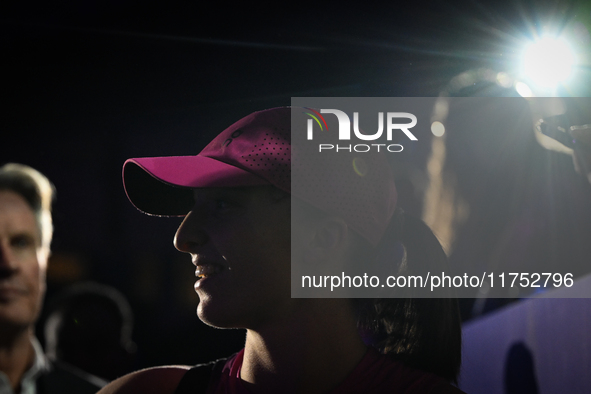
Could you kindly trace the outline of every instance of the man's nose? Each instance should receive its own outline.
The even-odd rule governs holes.
[[[194,211],[190,211],[185,217],[183,221],[177,230],[174,239],[174,244],[177,250],[188,253],[195,253],[199,247],[207,243],[208,237],[201,223],[198,212]]]
[[[2,279],[10,276],[16,269],[15,261],[14,256],[11,252],[11,248],[4,242],[0,242],[0,279]]]

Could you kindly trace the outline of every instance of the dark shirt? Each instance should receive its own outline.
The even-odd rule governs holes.
[[[365,356],[349,376],[329,394],[394,394],[462,394],[463,392],[439,376],[406,366],[402,363],[378,352],[375,348],[370,348]],[[189,371],[183,379],[176,393],[238,394],[252,394],[240,378],[240,372],[242,365],[244,349],[237,354],[218,364],[220,368],[213,367],[213,375],[211,371],[212,365],[196,367]]]
[[[94,394],[103,386],[108,383],[101,379],[69,365],[56,362],[49,361],[45,355],[39,343],[35,337],[30,340],[35,353],[35,358],[32,366],[25,373],[21,381],[21,394]],[[0,371],[0,394],[14,394],[6,375]]]

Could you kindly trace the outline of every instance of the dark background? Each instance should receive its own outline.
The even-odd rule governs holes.
[[[130,157],[196,154],[219,131],[248,113],[265,108],[289,105],[291,96],[437,96],[457,73],[482,67],[498,71],[511,71],[517,58],[519,41],[533,36],[545,26],[563,26],[574,19],[589,23],[591,10],[581,2],[499,1],[493,7],[479,1],[349,2],[322,3],[282,2],[265,3],[104,1],[65,1],[39,3],[24,1],[0,6],[1,84],[0,162],[25,162],[46,174],[56,186],[54,251],[48,276],[48,298],[72,282],[90,279],[115,286],[129,298],[137,318],[134,336],[139,348],[137,368],[167,363],[191,364],[226,355],[241,347],[244,333],[215,330],[204,326],[196,319],[193,268],[188,257],[174,250],[171,239],[181,219],[148,217],[135,210],[127,200],[120,180],[123,161]],[[530,137],[523,151],[497,156],[494,149],[507,146],[502,133],[485,140],[463,136],[450,137],[450,167],[458,171],[461,190],[473,201],[471,226],[466,226],[453,259],[464,265],[491,253],[504,253],[557,266],[573,259],[580,265],[589,254],[590,189],[583,179],[575,175],[569,157],[544,151]],[[516,94],[475,82],[471,88],[455,94],[481,95]],[[562,94],[589,96],[589,66],[582,65],[582,82]],[[523,235],[529,245],[518,253],[506,245],[515,233]],[[476,164],[483,158],[478,149],[488,151],[495,165]],[[420,214],[412,195],[406,200],[402,199],[412,213]],[[506,198],[506,180],[519,191]],[[424,157],[416,157],[415,166],[424,167]],[[465,320],[472,317],[469,305],[464,313]]]

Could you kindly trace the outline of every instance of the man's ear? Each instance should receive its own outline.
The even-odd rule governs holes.
[[[346,249],[349,230],[347,224],[340,218],[330,217],[318,221],[315,225],[305,255],[305,259],[307,263],[316,265],[326,263],[332,260],[336,257],[341,257]]]

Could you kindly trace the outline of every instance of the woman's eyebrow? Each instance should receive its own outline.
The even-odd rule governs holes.
[[[248,195],[249,190],[242,188],[213,188],[209,189],[194,189],[194,196],[195,200],[202,198],[210,199],[223,198],[238,198],[243,197]]]

